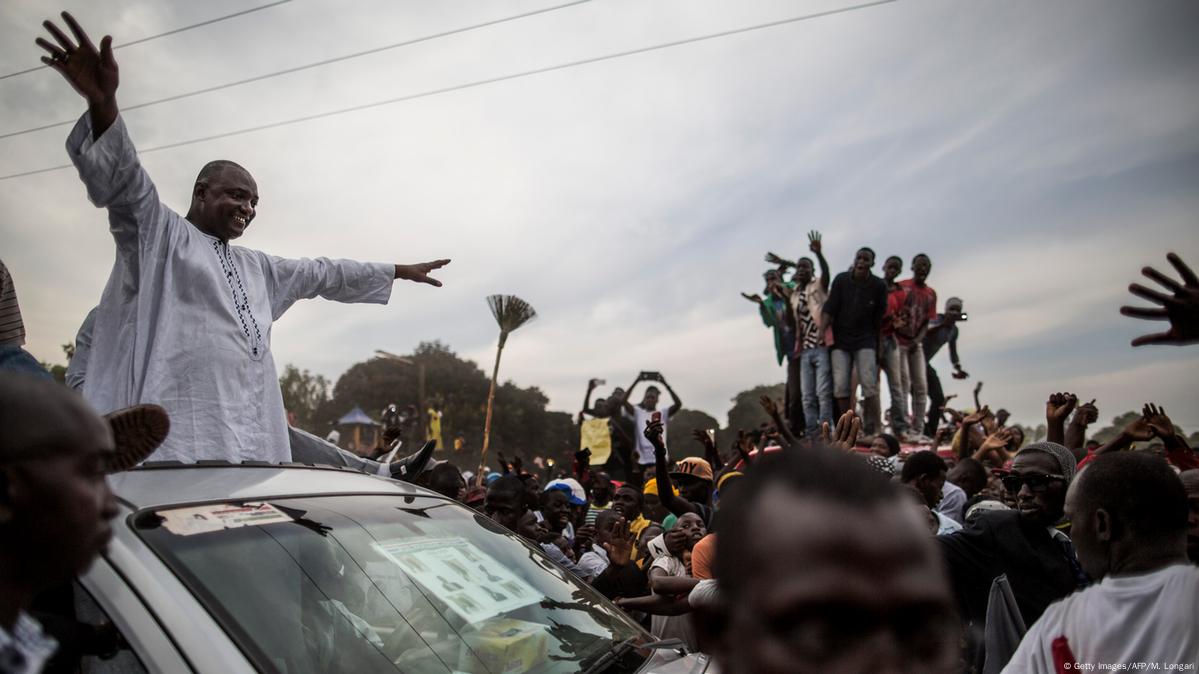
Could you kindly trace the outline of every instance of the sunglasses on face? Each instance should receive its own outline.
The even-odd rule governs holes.
[[[1011,494],[1015,494],[1019,492],[1026,483],[1032,492],[1044,492],[1052,481],[1058,481],[1065,482],[1066,478],[1062,475],[1048,474],[1033,474],[1019,475],[1009,474],[1001,477],[1001,481],[1005,490]]]

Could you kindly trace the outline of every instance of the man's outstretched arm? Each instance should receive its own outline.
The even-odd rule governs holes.
[[[399,278],[440,287],[441,282],[429,277],[428,273],[449,263],[445,260],[412,265],[397,265],[393,263],[367,263],[350,260],[334,260],[326,258],[306,259],[292,259],[273,256],[257,251],[251,251],[258,259],[262,269],[271,303],[272,318],[276,320],[298,300],[319,297],[337,302],[387,304],[395,279]]]
[[[116,93],[119,83],[119,70],[113,54],[111,36],[104,36],[98,49],[78,23],[68,12],[63,12],[61,16],[75,37],[73,42],[53,22],[46,20],[42,24],[54,39],[54,43],[39,36],[35,42],[49,54],[40,60],[61,74],[88,103],[92,129],[93,139],[98,139],[116,121],[119,111],[116,100]]]
[[[441,259],[436,261],[407,265],[396,264],[394,278],[432,285],[436,287],[441,287],[442,283],[438,280],[431,277],[428,274],[433,271],[449,264],[451,259]]]

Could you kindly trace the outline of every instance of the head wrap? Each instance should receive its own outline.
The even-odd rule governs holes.
[[[874,469],[890,477],[894,475],[894,469],[891,463],[886,459],[874,454],[866,456],[867,463]]]
[[[1076,472],[1077,461],[1072,452],[1062,445],[1052,442],[1038,442],[1027,445],[1017,452],[1016,456],[1028,453],[1037,453],[1046,454],[1055,458],[1060,466],[1061,473],[1065,478],[1067,483],[1072,482]]]

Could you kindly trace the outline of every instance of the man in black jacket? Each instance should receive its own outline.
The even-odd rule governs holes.
[[[983,513],[964,530],[938,537],[963,620],[967,625],[976,663],[982,663],[982,640],[991,586],[996,577],[1006,574],[1025,626],[1034,623],[1051,603],[1066,596],[1088,582],[1076,559],[1068,535],[1057,527],[1063,516],[1066,490],[1074,476],[1076,463],[1072,453],[1060,444],[1043,442],[1029,445],[1019,452],[1013,462],[1010,474],[1003,479],[1005,489],[1015,495],[1016,510]]]
[[[877,400],[879,375],[878,368],[880,332],[887,302],[887,287],[883,280],[871,273],[875,260],[874,250],[862,247],[856,254],[854,264],[850,271],[841,273],[833,280],[828,298],[823,306],[822,325],[832,326],[834,342],[831,356],[834,394],[837,405],[836,415],[844,414],[851,406],[851,370],[856,368],[862,389],[864,417],[862,430],[870,436],[881,431]]]

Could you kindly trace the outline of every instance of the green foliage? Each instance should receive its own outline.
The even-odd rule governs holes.
[[[294,416],[294,426],[323,437],[328,430],[328,426],[321,426],[318,422],[318,413],[329,400],[330,382],[320,374],[313,375],[307,370],[302,371],[289,363],[279,381],[285,409]]]
[[[719,429],[719,423],[715,418],[705,412],[683,408],[670,419],[668,439],[670,456],[675,459],[691,456],[704,458],[703,446],[692,437],[693,430]]]
[[[739,393],[732,399],[733,405],[728,414],[729,426],[718,433],[717,445],[723,453],[735,441],[737,429],[749,431],[758,429],[762,423],[769,422],[769,418],[760,405],[759,398],[763,395],[769,395],[781,406],[784,396],[784,383],[770,385],[760,385],[749,390]]]
[[[405,358],[414,361],[412,365],[386,359],[377,359],[355,364],[337,380],[330,400],[322,406],[316,418],[323,434],[337,418],[356,405],[375,417],[389,404],[394,403],[402,409],[419,405],[419,366],[425,366],[425,403],[438,399],[442,413],[442,439],[448,446],[459,432],[463,433],[468,449],[465,456],[457,456],[447,449],[439,449],[436,457],[449,459],[464,469],[476,468],[481,445],[489,382],[487,376],[475,362],[461,358],[441,342],[424,342]],[[536,387],[522,388],[509,381],[497,385],[491,442],[492,452],[499,451],[510,459],[520,454],[528,463],[535,456],[552,456],[558,461],[568,460],[578,441],[578,432],[568,413],[547,411],[548,398]],[[413,429],[421,438],[409,438],[413,443],[423,438],[423,429]]]

